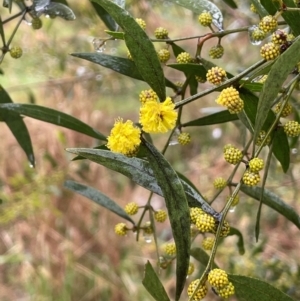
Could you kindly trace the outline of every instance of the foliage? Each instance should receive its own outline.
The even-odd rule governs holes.
[[[205,12],[207,30],[206,34],[173,39],[168,36],[164,39],[152,38],[141,25],[143,20],[134,18],[127,9],[124,1],[92,0],[92,6],[108,29],[106,38],[95,41],[95,52],[74,52],[72,56],[99,65],[136,80],[144,82],[151,90],[146,91],[146,104],[141,103],[140,119],[130,123],[131,127],[119,131],[115,124],[109,138],[116,144],[129,138],[133,131],[139,136],[130,152],[116,153],[110,150],[106,135],[71,115],[43,106],[32,104],[14,103],[6,89],[0,85],[0,118],[8,127],[25,153],[31,166],[35,166],[35,156],[30,134],[23,120],[24,116],[54,124],[97,139],[99,145],[94,148],[67,148],[67,152],[77,155],[73,161],[89,160],[126,176],[133,182],[150,191],[148,200],[139,208],[142,212],[137,222],[111,198],[91,187],[74,181],[65,181],[65,187],[86,197],[124,219],[131,225],[122,224],[115,233],[123,236],[132,231],[139,241],[140,233],[149,241],[154,240],[156,251],[157,272],[148,261],[145,266],[145,276],[142,283],[155,300],[180,300],[187,299],[184,289],[186,285],[191,255],[202,266],[197,275],[198,283],[189,300],[195,300],[198,288],[208,285],[214,293],[226,299],[234,293],[228,289],[234,287],[237,300],[269,300],[271,295],[274,300],[294,300],[289,295],[253,275],[221,274],[223,278],[210,281],[209,275],[216,266],[215,259],[222,255],[220,251],[228,236],[238,236],[237,246],[241,255],[245,253],[243,235],[239,228],[232,228],[227,220],[231,210],[241,192],[260,203],[254,223],[256,240],[259,239],[263,205],[273,209],[299,229],[300,217],[294,208],[269,189],[265,188],[274,164],[280,164],[284,174],[291,169],[290,155],[292,149],[296,149],[300,132],[300,123],[286,123],[290,116],[285,115],[287,104],[297,109],[297,91],[299,87],[300,37],[300,9],[295,1],[252,1],[252,9],[258,12],[261,20],[249,26],[232,29],[225,29],[222,9],[210,1],[169,1],[198,15]],[[209,199],[187,178],[177,171],[165,154],[172,153],[173,145],[181,142],[182,147],[188,147],[190,140],[180,140],[179,136],[190,127],[196,127],[195,133],[200,133],[204,126],[234,122],[243,134],[237,142],[228,137],[229,142],[242,145],[242,150],[231,144],[224,145],[224,157],[228,164],[234,165],[228,172],[226,183]],[[22,49],[10,46],[22,22],[26,20],[38,29],[41,15],[47,15],[51,18],[60,17],[66,21],[75,20],[75,14],[66,1],[50,1],[36,0],[30,5],[25,1],[6,0],[3,5],[11,16],[0,20],[0,34],[2,42],[0,63],[8,53],[15,59],[22,57]],[[272,35],[272,42],[260,50],[263,58],[248,65],[239,66],[240,72],[235,75],[206,59],[205,48],[211,39],[216,40],[219,50],[225,38],[240,32],[249,33],[249,44],[258,45]],[[172,250],[163,254],[159,249],[158,224],[152,204],[154,193],[164,198],[174,242]],[[195,119],[185,118],[185,112],[192,104],[216,93],[220,93],[216,102],[227,109]],[[22,216],[24,211],[36,206],[36,193],[46,193],[49,182],[56,182],[50,178],[41,183],[34,183],[40,189],[24,186],[19,194],[14,195],[21,207],[14,212],[15,216]],[[168,293],[157,274],[160,269],[166,269],[176,260],[175,293]],[[104,44],[117,40],[128,48],[128,58],[102,53]],[[176,63],[162,64],[156,51],[156,44],[162,45],[173,52]],[[204,250],[193,245],[197,237],[213,235],[215,239],[209,256]],[[228,200],[221,210],[214,207],[219,195],[228,190]],[[190,55],[188,51],[177,43],[192,40],[195,56]],[[151,132],[164,132],[165,142],[163,148]],[[172,73],[180,71],[185,81],[179,84],[173,81]],[[5,223],[12,218],[8,206],[4,204],[2,209]],[[15,19],[19,20],[8,37],[6,27]],[[223,51],[216,53],[214,48],[210,53],[211,59],[222,58]],[[224,1],[229,7],[239,10],[239,6],[233,1]],[[255,30],[260,30],[264,34],[257,40]],[[256,159],[265,155],[264,165]],[[285,34],[276,29],[278,25],[285,29]],[[235,56],[231,53],[226,57],[234,61]],[[19,9],[18,13],[12,14],[12,7]],[[295,109],[294,119],[300,119]],[[248,163],[253,159],[259,166]],[[263,167],[263,176],[258,175]],[[262,187],[254,187],[260,182]],[[144,217],[149,213],[149,221]],[[198,21],[203,25],[203,18]]]

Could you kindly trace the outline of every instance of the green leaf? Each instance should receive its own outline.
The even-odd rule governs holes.
[[[284,20],[285,20],[292,30],[293,34],[296,36],[300,35],[300,14],[299,10],[297,11],[283,11],[282,16]],[[285,0],[284,2],[287,7],[297,7],[294,1],[292,0]],[[274,4],[276,4],[277,5],[276,1]]]
[[[143,141],[143,144],[147,150],[147,155],[149,162],[159,186],[161,187],[167,208],[175,244],[176,246],[176,287],[175,300],[179,300],[181,294],[185,284],[186,280],[189,263],[190,249],[190,215],[185,193],[180,179],[161,153],[158,152],[154,146],[146,141]]]
[[[112,31],[116,31],[118,28],[118,26],[114,19],[110,16],[104,8],[98,4],[94,2],[91,2],[91,3],[100,19],[102,20],[108,29]]]
[[[282,127],[277,129],[274,133],[273,142],[273,152],[275,156],[281,164],[282,168],[285,173],[288,171],[290,163],[290,149],[288,139]]]
[[[9,12],[11,13],[11,11],[13,0],[3,0],[3,7],[8,8],[9,8]]]
[[[121,154],[115,153],[108,151],[99,149],[81,148],[68,148],[67,151],[74,154],[81,156],[103,166],[120,173],[131,179],[135,183],[157,194],[162,196],[163,194],[161,189],[157,182],[150,165],[147,161],[137,158],[130,158],[125,156]],[[183,180],[182,179],[182,184],[186,193],[188,198],[188,202],[190,207],[198,207],[202,208],[206,212],[214,216],[218,216],[218,214],[203,198],[195,189]]]
[[[228,110],[224,110],[226,111],[222,111],[194,120],[190,121],[181,125],[183,126],[181,127],[198,126],[203,126],[217,124],[238,120],[238,116],[235,114],[230,114]]]
[[[228,235],[229,236],[235,235],[238,236],[237,246],[239,251],[239,254],[242,255],[245,253],[244,242],[242,234],[238,229],[231,227],[230,226],[230,231]]]
[[[262,88],[263,88],[263,84],[262,83],[254,82],[249,82],[248,80],[246,81],[242,80],[239,82],[242,86],[242,87],[252,92],[261,92]]]
[[[64,187],[65,187],[75,192],[84,196],[93,201],[99,205],[105,208],[121,217],[125,219],[133,224],[135,224],[133,220],[131,218],[124,210],[124,209],[108,197],[99,191],[93,188],[70,180],[66,181],[65,180]]]
[[[2,40],[2,44],[5,45],[6,45],[5,38],[4,30],[3,27],[1,15],[0,16],[0,35]]]
[[[195,247],[197,248],[191,248],[190,253],[190,255],[196,259],[198,261],[205,267],[207,266],[210,256],[201,248]],[[217,264],[214,261],[212,267],[215,268],[219,268]]]
[[[168,64],[167,66],[172,68],[183,72],[188,75],[195,75],[199,76],[203,78],[206,78],[206,74],[207,72],[205,68],[201,65],[197,64],[187,63],[185,64]]]
[[[234,9],[238,8],[237,4],[232,0],[223,0],[223,2],[224,2],[230,7]]]
[[[260,0],[251,0],[251,1],[255,7],[258,12],[259,16],[262,18],[267,15],[269,14],[267,10],[264,8],[260,2]]]
[[[145,32],[129,14],[128,12],[112,2],[108,0],[91,0],[102,6],[116,21],[124,30],[124,39],[136,66],[139,72],[143,78],[156,93],[161,101],[164,101],[166,97],[164,74],[154,46],[148,37]]]
[[[144,286],[151,295],[156,301],[170,301],[170,300],[164,288],[164,287],[158,277],[149,261],[148,261],[145,266],[145,274],[142,282]]]
[[[30,104],[24,104],[9,103],[5,104],[0,104],[0,109],[6,112],[12,112],[20,114],[36,119],[67,128],[89,136],[101,140],[106,140],[106,137],[96,130],[79,120],[71,116],[61,112],[48,108],[41,106]]]
[[[102,53],[72,53],[71,55],[79,58],[84,59],[110,69],[119,73],[130,77],[135,79],[142,80],[143,80],[142,76],[141,75],[138,71],[133,61],[129,60],[130,59],[115,56],[109,55]]]
[[[168,43],[171,45],[175,58],[176,57],[183,52],[187,52],[185,50],[173,42]]]
[[[238,275],[230,274],[228,276],[229,280],[233,283],[235,290],[235,295],[239,301],[271,301],[269,300],[276,301],[293,301],[293,299],[278,289],[268,283],[258,279],[250,277]]]
[[[100,65],[104,67],[108,68],[119,73],[130,77],[139,80],[144,81],[143,77],[141,75],[138,71],[134,62],[128,59],[120,57],[114,56],[109,55],[101,53],[73,53],[72,56],[87,60]],[[166,86],[176,90],[177,86],[171,82],[169,80],[165,79]]]
[[[198,82],[195,77],[194,75],[190,75],[188,76],[188,80],[190,91],[190,95],[194,95],[197,94],[198,90],[197,92],[198,86]]]
[[[105,32],[111,36],[116,39],[123,40],[124,40],[124,33],[122,32],[113,31],[105,30]]]
[[[267,11],[270,15],[275,15],[275,14],[277,11],[277,9],[275,5],[274,4],[275,1],[269,0],[260,0],[261,4]]]
[[[300,38],[298,37],[295,41],[285,52],[281,54],[272,67],[264,84],[262,92],[260,94],[255,124],[254,138],[255,140],[263,126],[267,118],[268,114],[277,95],[287,77],[292,70],[295,65],[299,62],[300,58],[300,53],[299,49],[300,45]]]
[[[291,206],[287,204],[277,196],[277,195],[266,189],[264,189],[262,202],[266,205],[273,209],[290,221],[300,229],[300,217],[297,213]],[[260,201],[260,197],[262,188],[258,187],[251,187],[244,185],[241,186],[241,191],[253,198],[259,201]]]
[[[223,30],[223,16],[219,8],[213,3],[209,1],[205,0],[200,0],[202,1],[196,0],[169,0],[169,1],[181,6],[192,11],[193,12],[198,15],[204,11],[209,11],[211,14],[213,18],[213,23],[218,29],[219,30]]]
[[[265,63],[260,67],[251,73],[252,74],[248,77],[247,81],[257,80],[259,79],[258,77],[260,76],[267,75],[271,69],[273,64],[274,64],[274,61],[268,61]],[[243,80],[239,81],[242,82]]]
[[[30,136],[27,128],[24,122],[22,117],[20,115],[13,112],[8,112],[4,110],[0,110],[0,119],[5,122],[14,136],[25,153],[31,166],[35,166],[35,159],[32,145]],[[0,106],[10,105],[14,105],[10,97],[6,91],[0,86]]]
[[[288,170],[290,162],[290,151],[287,138],[285,133],[281,129],[277,129],[279,130],[274,131],[274,138],[273,153],[278,161],[279,161],[285,173]],[[244,111],[245,115],[243,118],[243,114],[239,114],[239,117],[242,121],[253,134],[254,130],[254,126],[255,118],[257,111],[258,98],[254,95],[248,91],[243,88],[240,92],[240,96],[244,102]],[[275,120],[276,116],[271,109],[267,114],[267,118],[264,124],[262,130],[268,131],[269,128]]]

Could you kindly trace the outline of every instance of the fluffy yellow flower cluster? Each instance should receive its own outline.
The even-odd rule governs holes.
[[[140,109],[140,122],[142,126],[143,131],[150,133],[164,133],[171,129],[173,129],[175,126],[177,118],[177,112],[174,110],[175,106],[170,97],[167,97],[165,101],[161,103],[156,101],[149,101],[144,104]]]
[[[108,141],[107,146],[111,151],[123,154],[127,156],[131,156],[135,155],[141,142],[141,132],[143,131],[147,133],[164,133],[174,128],[175,127],[178,113],[175,110],[175,105],[170,97],[167,97],[164,102],[159,102],[158,98],[153,97],[148,100],[145,98],[140,109],[140,115],[139,122],[142,126],[142,130],[134,125],[132,121],[128,120],[124,123],[122,118],[117,119],[107,139]]]
[[[108,141],[107,146],[111,151],[124,154],[124,155],[131,156],[137,151],[139,145],[140,145],[141,141],[140,137],[141,131],[140,129],[134,126],[132,121],[128,120],[124,123],[122,118],[118,118],[115,122],[114,126],[112,129],[110,134],[107,139]]]

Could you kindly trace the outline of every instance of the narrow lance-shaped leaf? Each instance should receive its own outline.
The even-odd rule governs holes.
[[[197,247],[193,248],[191,248],[190,253],[190,255],[196,259],[198,261],[205,267],[206,267],[209,261],[210,256],[201,248]],[[212,267],[215,268],[219,268],[217,264],[214,262],[213,261]]]
[[[3,0],[3,7],[9,8],[9,12],[11,13],[12,6],[13,0]]]
[[[118,29],[118,25],[117,24],[112,17],[108,14],[106,10],[98,4],[93,2],[91,2],[96,12],[99,17],[104,23],[107,27],[109,29],[113,31],[115,31]]]
[[[290,151],[288,141],[286,135],[282,129],[277,129],[279,130],[274,131],[273,137],[274,141],[273,149],[273,153],[278,161],[279,161],[285,173],[288,170],[290,162]],[[247,119],[245,121],[239,113],[239,117],[241,120],[252,133],[254,130],[255,117],[257,113],[257,107],[258,99],[255,95],[244,89],[240,90],[240,96],[244,101],[244,109],[243,113]],[[263,126],[263,130],[267,131],[272,124],[275,120],[276,116],[272,110],[270,110],[267,115],[267,118]],[[247,120],[249,124],[247,126]]]
[[[222,111],[206,116],[202,117],[198,119],[187,122],[181,125],[183,126],[181,127],[198,126],[203,126],[217,124],[223,123],[231,121],[234,121],[239,119],[237,115],[235,114],[230,114],[228,110],[224,111]]]
[[[232,227],[230,227],[230,231],[228,235],[229,236],[236,235],[238,237],[237,246],[239,250],[239,254],[243,255],[245,252],[243,236],[241,232],[237,229]]]
[[[120,57],[109,55],[102,53],[73,53],[72,56],[84,59],[110,69],[119,73],[138,80],[144,81],[144,79],[139,72],[134,62],[128,59]],[[167,79],[165,79],[166,86],[175,89],[178,87]]]
[[[172,68],[183,72],[186,74],[190,74],[199,76],[205,79],[207,71],[206,70],[203,65],[188,63],[180,64],[168,64],[167,66]]]
[[[4,110],[0,110],[0,119],[6,123],[12,133],[15,137],[21,147],[24,151],[28,159],[31,166],[35,166],[35,159],[31,139],[27,128],[24,122],[22,117],[18,114],[14,112],[7,112]],[[14,105],[10,97],[6,91],[0,86],[0,106],[5,105]]]
[[[293,43],[285,52],[281,54],[272,67],[264,84],[263,89],[260,95],[259,100],[255,124],[254,133],[254,139],[256,139],[266,120],[269,112],[272,106],[272,104],[288,75],[292,70],[295,65],[300,61],[300,50],[299,52],[300,44],[300,38],[298,37]]]
[[[185,285],[189,262],[190,242],[190,222],[189,209],[184,190],[181,182],[175,171],[172,168],[161,153],[159,153],[153,145],[144,140],[143,143],[146,149],[146,153],[150,164],[153,170],[156,179],[163,192],[172,230],[176,248],[176,287],[175,300],[179,300],[182,291]]]
[[[262,202],[266,205],[273,209],[285,217],[293,223],[300,229],[300,217],[297,213],[291,206],[287,204],[277,196],[277,195],[266,189],[264,189]],[[253,198],[259,201],[260,201],[261,192],[262,188],[258,187],[249,187],[245,185],[241,185],[241,191]]]
[[[270,15],[275,15],[275,14],[277,11],[277,9],[275,5],[274,4],[275,1],[269,0],[261,0],[260,2],[261,4],[266,10]]]
[[[48,108],[41,106],[30,104],[24,104],[8,103],[6,104],[0,104],[0,110],[7,112],[12,112],[20,114],[36,119],[67,128],[100,140],[106,140],[106,137],[96,130],[79,120],[69,115],[53,109]]]
[[[137,158],[130,158],[120,154],[105,150],[98,149],[78,148],[68,148],[67,151],[85,158],[102,165],[110,169],[120,173],[131,179],[135,183],[159,195],[163,195],[162,191],[155,178],[151,166],[147,161]],[[217,218],[218,214],[203,198],[194,188],[182,179],[181,181],[188,198],[189,207],[200,207],[207,213]]]
[[[245,276],[229,274],[228,276],[229,280],[233,283],[235,290],[235,296],[239,299],[237,300],[250,301],[294,301],[293,299],[280,290],[271,285],[270,284],[259,279],[254,278]]]
[[[283,18],[290,27],[294,35],[296,36],[300,35],[300,14],[299,10],[291,11],[285,11],[283,10],[282,16]],[[285,0],[284,3],[287,6],[285,7],[297,8],[298,1],[290,0]],[[274,5],[279,9],[277,10],[281,9],[281,3],[276,1],[272,1]],[[271,0],[268,1],[271,2]]]
[[[157,94],[160,100],[164,101],[166,97],[164,74],[155,49],[154,46],[148,37],[145,32],[129,14],[127,11],[112,2],[108,0],[91,0],[102,6],[115,20],[124,30],[124,39],[136,66],[139,72],[144,79]]]
[[[209,1],[205,0],[200,0],[202,1],[196,0],[169,0],[169,1],[188,9],[199,15],[201,13],[204,11],[207,11],[211,13],[213,19],[213,23],[218,29],[219,30],[223,30],[223,16],[219,8],[213,3]]]
[[[267,15],[268,15],[268,11],[262,6],[259,0],[251,0],[252,3],[258,12],[258,13],[261,18]]]
[[[5,45],[6,44],[5,40],[5,36],[1,17],[0,15],[0,35],[2,40],[2,44]]]
[[[65,187],[71,190],[88,198],[96,203],[101,206],[102,206],[112,212],[134,224],[134,222],[130,217],[124,210],[124,209],[108,197],[99,191],[93,188],[70,180],[66,181],[65,180],[64,187]]]
[[[142,282],[144,286],[151,295],[156,301],[170,301],[170,300],[163,286],[153,268],[149,261],[148,261],[145,266],[145,274],[144,278]]]

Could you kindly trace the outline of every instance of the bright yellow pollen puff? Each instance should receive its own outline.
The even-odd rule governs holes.
[[[124,123],[122,118],[118,118],[115,122],[114,126],[112,129],[110,134],[107,139],[108,141],[107,146],[111,151],[123,154],[127,156],[131,156],[135,154],[141,142],[140,136],[141,132],[139,128],[134,126],[132,121],[128,120]]]
[[[165,101],[161,103],[154,101],[147,101],[140,109],[140,122],[142,126],[143,131],[150,133],[164,133],[174,128],[176,124],[177,116],[178,115],[174,108],[175,108],[175,104],[172,101],[170,97],[167,97]]]

